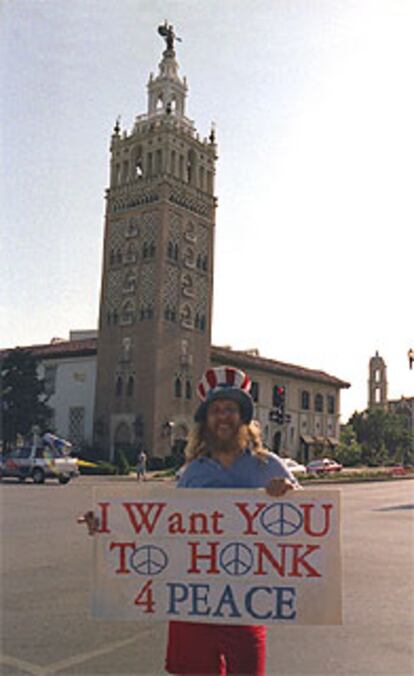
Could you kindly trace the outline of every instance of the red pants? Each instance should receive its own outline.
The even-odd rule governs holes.
[[[249,626],[182,622],[170,621],[169,628],[166,667],[167,672],[178,675],[211,676],[225,676],[229,674],[256,676],[264,676],[265,668],[266,628],[262,626]]]

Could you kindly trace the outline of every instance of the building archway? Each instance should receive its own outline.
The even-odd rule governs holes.
[[[125,422],[120,422],[116,428],[114,436],[114,450],[123,450],[127,449],[131,447],[132,439],[131,430],[129,425]]]
[[[280,449],[281,445],[281,431],[277,431],[274,435],[273,437],[272,450],[274,453],[278,453]]]
[[[179,423],[174,431],[174,438],[171,449],[171,452],[176,462],[180,465],[184,463],[184,450],[187,444],[189,432],[188,426],[184,423]]]

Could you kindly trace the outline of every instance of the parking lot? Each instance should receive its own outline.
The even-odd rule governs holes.
[[[133,479],[81,477],[65,486],[51,481],[41,485],[3,481],[0,487],[2,512],[1,584],[2,600],[2,675],[30,674],[44,676],[51,674],[95,675],[104,674],[162,674],[167,627],[162,623],[107,622],[93,620],[89,613],[92,572],[93,539],[87,536],[84,528],[76,524],[76,517],[92,506],[92,486],[106,482],[119,486],[120,494],[124,483]],[[413,544],[414,480],[340,485],[343,501],[344,622],[342,626],[279,626],[269,631],[268,652],[268,674],[303,676],[307,674],[375,675],[379,674],[407,676],[413,673],[413,585],[414,551]],[[163,491],[173,490],[173,483],[163,483]]]

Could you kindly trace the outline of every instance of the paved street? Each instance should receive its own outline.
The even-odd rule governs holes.
[[[2,514],[2,675],[7,676],[22,674],[45,676],[52,674],[89,675],[162,674],[167,627],[161,624],[95,621],[89,615],[92,562],[92,540],[76,522],[76,516],[91,506],[93,485],[116,481],[121,492],[125,479],[82,477],[64,487],[52,482],[42,486],[3,481],[0,486]],[[344,625],[337,627],[280,626],[269,631],[268,652],[268,674],[296,676],[315,674],[326,676],[336,674],[410,676],[414,671],[413,643],[414,497],[414,481],[403,481],[341,485],[344,513],[343,538],[344,566]],[[164,484],[166,491],[173,489],[171,484]]]

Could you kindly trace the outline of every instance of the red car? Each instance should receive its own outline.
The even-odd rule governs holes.
[[[327,458],[319,458],[309,462],[306,469],[308,473],[325,473],[338,472],[342,470],[343,466],[335,461],[331,459]]]

